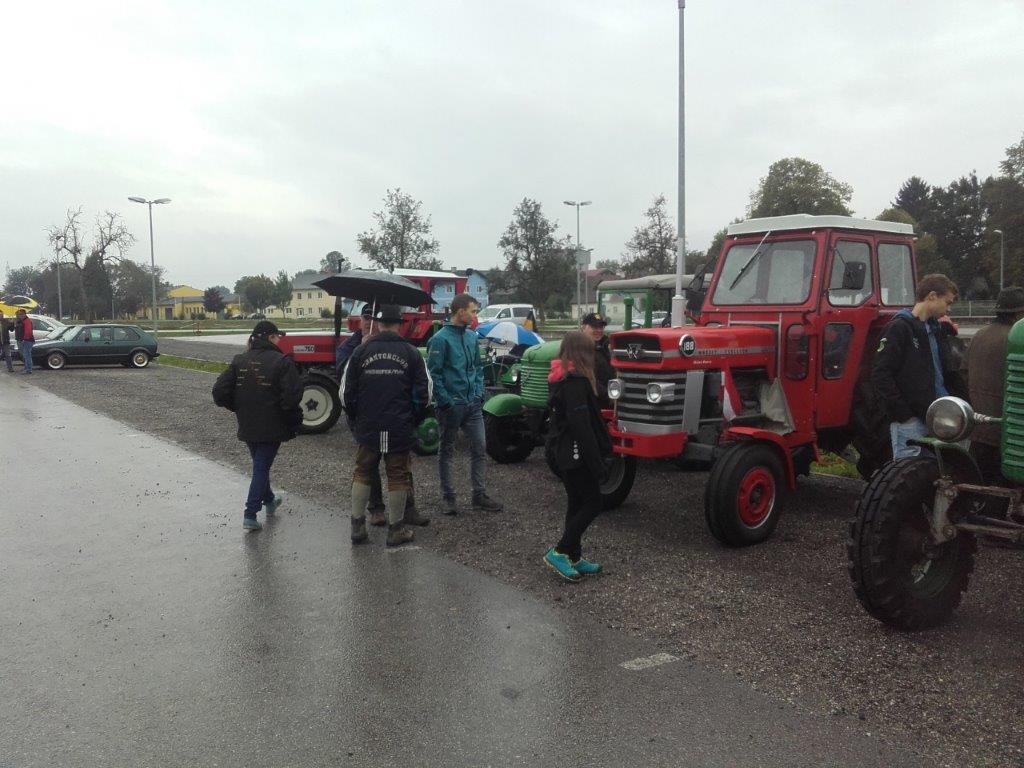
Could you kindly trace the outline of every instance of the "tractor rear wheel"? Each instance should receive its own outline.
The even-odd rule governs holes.
[[[763,542],[771,536],[781,515],[785,493],[785,477],[783,465],[775,449],[764,444],[739,442],[729,446],[714,465],[705,490],[705,518],[712,535],[722,544],[732,547],[746,546]]]
[[[534,442],[531,436],[523,427],[523,418],[515,416],[505,416],[501,417],[485,412],[484,416],[486,449],[489,456],[497,462],[502,464],[519,463],[525,460],[533,450]]]
[[[319,434],[328,431],[338,420],[341,414],[342,406],[337,384],[330,377],[315,373],[309,373],[303,379],[303,392],[300,404],[303,420],[298,430],[300,434]]]
[[[930,518],[936,493],[935,482],[939,476],[938,464],[933,458],[918,457],[890,463],[876,474],[860,497],[847,544],[848,567],[857,598],[866,611],[881,622],[903,630],[921,630],[941,624],[957,608],[968,586],[974,563],[976,543],[973,535],[961,531],[951,540],[939,545],[933,543],[930,534]]]

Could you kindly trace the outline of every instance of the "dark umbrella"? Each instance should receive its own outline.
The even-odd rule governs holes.
[[[389,304],[412,307],[418,307],[432,302],[432,297],[407,279],[385,272],[357,269],[353,269],[338,274],[329,276],[313,283],[330,294],[366,302],[373,302],[378,305]]]

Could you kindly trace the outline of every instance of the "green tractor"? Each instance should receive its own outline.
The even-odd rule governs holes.
[[[1021,546],[1024,540],[1024,320],[1013,326],[1008,339],[1002,418],[975,413],[967,402],[955,397],[941,397],[930,406],[926,419],[931,437],[914,441],[923,447],[921,456],[891,462],[876,473],[859,500],[847,547],[850,573],[857,598],[870,615],[887,624],[903,630],[926,629],[940,624],[956,609],[967,589],[975,561],[977,536]],[[1001,478],[987,482],[964,444],[976,425],[984,423],[1001,423]]]

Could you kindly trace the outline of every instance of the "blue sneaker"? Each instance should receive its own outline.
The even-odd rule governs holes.
[[[268,515],[274,515],[284,501],[284,496],[278,495],[268,502],[264,502],[264,508]]]
[[[253,531],[258,531],[262,530],[262,525],[257,519],[253,518],[243,517],[243,529]]]
[[[580,581],[580,573],[573,566],[568,556],[557,552],[552,548],[546,552],[543,558],[546,564],[554,570],[561,576],[569,581],[576,582]]]
[[[577,561],[572,563],[573,566],[580,575],[594,575],[600,573],[603,567],[600,564],[581,558]]]

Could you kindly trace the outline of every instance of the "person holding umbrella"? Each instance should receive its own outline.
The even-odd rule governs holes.
[[[303,389],[297,368],[278,348],[277,343],[284,334],[272,321],[262,320],[256,324],[249,339],[248,350],[237,356],[215,382],[212,392],[214,403],[235,413],[238,424],[237,438],[246,443],[252,458],[252,475],[243,516],[243,528],[251,532],[263,529],[256,513],[264,506],[268,515],[274,514],[283,500],[273,493],[270,483],[270,470],[282,443],[295,437],[302,420],[300,405]]]
[[[411,484],[411,451],[415,441],[415,430],[431,400],[431,385],[423,360],[418,351],[397,333],[401,318],[400,306],[385,305],[377,309],[373,319],[381,330],[353,352],[346,368],[341,386],[346,415],[358,445],[351,494],[351,540],[353,544],[364,543],[368,537],[365,514],[371,492],[372,478],[383,456],[388,482],[388,523],[387,546],[397,546],[413,540],[414,533],[405,526],[403,517]]]

